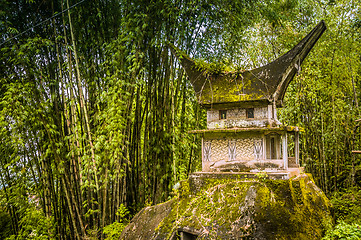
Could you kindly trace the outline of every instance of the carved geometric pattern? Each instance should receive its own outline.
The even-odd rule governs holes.
[[[211,145],[212,140],[207,140],[209,141],[204,141],[203,152],[204,150],[203,154],[204,158],[203,156],[204,161],[211,161],[211,147],[212,143]]]
[[[236,144],[237,140],[235,139],[231,140],[228,140],[228,151],[229,161],[235,161],[237,156],[237,146]]]
[[[255,139],[254,142],[254,151],[255,159],[258,160],[263,158],[263,141],[262,139],[258,140]]]
[[[250,160],[259,159],[263,159],[263,142],[262,138],[258,137],[251,138],[226,139],[204,140],[203,144],[203,161],[210,161],[215,162],[223,160],[227,161]]]

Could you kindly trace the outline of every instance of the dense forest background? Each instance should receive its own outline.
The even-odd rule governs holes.
[[[361,150],[359,125],[361,93],[361,2],[356,0],[258,0],[151,0],[0,0],[0,238],[19,239],[116,239],[127,220],[144,206],[160,203],[171,198],[173,186],[192,172],[201,169],[200,141],[199,137],[186,133],[190,130],[205,128],[205,112],[197,103],[191,86],[183,70],[166,45],[169,41],[196,59],[238,70],[255,68],[273,60],[290,49],[323,18],[328,28],[304,62],[300,73],[289,86],[284,109],[278,113],[282,123],[304,127],[301,137],[301,163],[335,205],[336,228],[327,235],[331,239],[340,232],[357,232],[361,223],[361,165],[359,156],[351,154],[352,150]]]

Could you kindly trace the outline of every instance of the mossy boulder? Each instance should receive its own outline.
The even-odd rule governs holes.
[[[188,181],[182,182],[173,199],[165,203],[146,208],[139,212],[125,229],[122,234],[121,239],[182,239],[177,236],[185,233],[183,239],[225,239],[321,239],[324,233],[332,224],[329,201],[321,190],[314,183],[311,176],[305,174],[294,179],[286,180],[272,180],[261,178],[248,179],[218,175],[212,178],[208,176],[200,180],[198,175],[196,181],[190,177]]]

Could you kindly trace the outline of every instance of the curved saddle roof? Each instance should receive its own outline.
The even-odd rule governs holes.
[[[311,32],[289,51],[272,62],[258,68],[241,72],[214,73],[210,72],[206,69],[197,68],[195,62],[188,56],[171,44],[170,48],[180,61],[187,74],[196,93],[199,103],[206,107],[221,104],[229,104],[233,105],[248,102],[274,102],[278,105],[280,105],[284,97],[287,88],[290,82],[298,71],[300,70],[300,66],[317,41],[326,29],[325,21],[321,21]]]

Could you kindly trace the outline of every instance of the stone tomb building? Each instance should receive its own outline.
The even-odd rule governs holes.
[[[285,170],[289,168],[298,168],[299,158],[298,144],[299,142],[299,129],[296,127],[284,127],[276,121],[272,114],[272,105],[267,106],[250,107],[214,110],[207,110],[207,121],[208,129],[204,130],[192,131],[195,133],[199,133],[203,134],[202,143],[202,172],[221,171],[242,172],[247,171],[256,172],[259,170],[273,171]],[[293,141],[293,152],[292,156],[287,156],[290,149],[288,146],[289,139]]]
[[[259,68],[240,72],[215,72],[199,65],[176,47],[170,46],[173,53],[178,57],[190,80],[195,91],[198,101],[207,111],[207,129],[190,131],[193,133],[202,135],[202,172],[255,172],[264,171],[270,174],[279,174],[285,179],[299,173],[299,127],[285,126],[277,120],[277,108],[282,107],[284,95],[289,84],[295,75],[300,71],[302,62],[326,29],[325,23],[321,21],[312,31],[287,53],[270,63]]]

